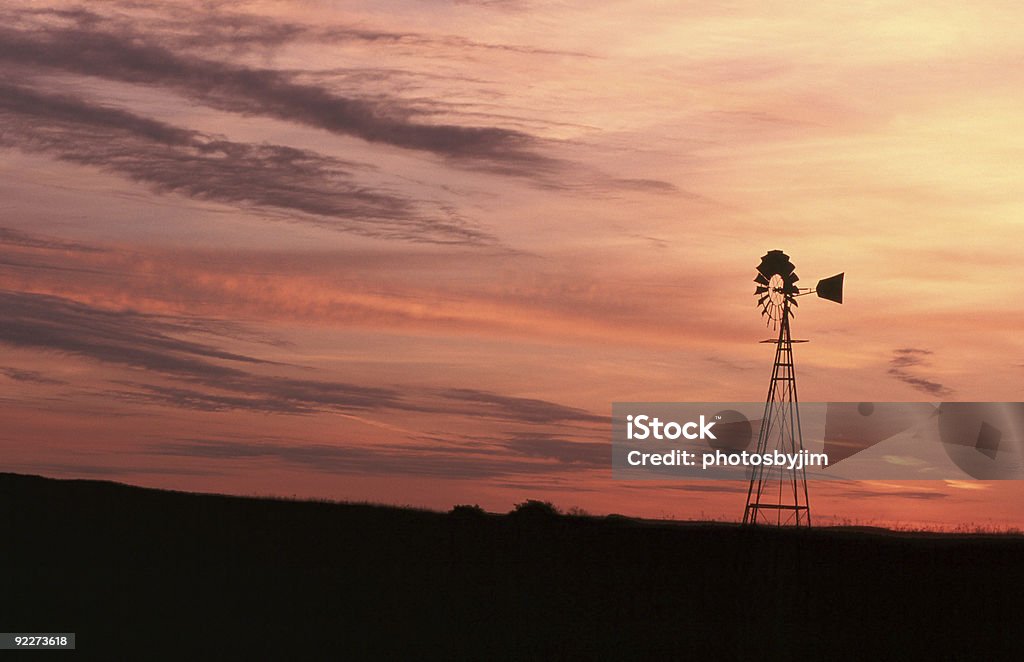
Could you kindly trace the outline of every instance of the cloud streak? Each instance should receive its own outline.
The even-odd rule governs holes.
[[[461,55],[482,49],[514,56],[590,57],[582,53],[504,44],[486,44],[459,37],[342,26],[311,26],[235,13],[214,12],[207,21],[197,21],[193,11],[182,13],[165,6],[161,14],[136,17],[129,11],[104,16],[85,9],[70,11],[8,11],[8,28],[0,28],[0,61],[18,75],[58,72],[168,90],[207,107],[244,116],[273,118],[384,146],[427,154],[455,167],[527,180],[539,188],[591,193],[618,190],[634,190],[657,195],[680,193],[673,183],[647,178],[612,177],[552,154],[563,145],[556,140],[538,136],[518,124],[545,121],[495,114],[480,105],[464,111],[459,103],[429,94],[408,95],[381,90],[381,82],[398,76],[425,74],[414,70],[376,68],[370,71],[340,69],[344,80],[357,83],[353,89],[342,91],[328,83],[330,71],[286,70],[246,65],[224,57],[252,51],[266,55],[273,48],[298,42],[315,42],[335,47],[352,42],[384,46],[390,56],[409,48],[417,58],[447,52]]]
[[[480,244],[490,242],[491,237],[458,221],[428,216],[414,200],[359,184],[355,174],[365,166],[300,149],[279,145],[241,143],[160,122],[120,109],[91,103],[72,96],[43,93],[25,86],[0,83],[0,146],[47,154],[65,161],[105,169],[150,186],[154,191],[278,212],[316,224],[370,236],[436,243]],[[19,239],[17,234],[5,238]]]
[[[196,323],[185,324],[164,318],[127,311],[108,311],[55,296],[0,291],[0,315],[5,321],[0,327],[0,342],[14,347],[41,349],[76,355],[118,365],[141,368],[167,374],[218,378],[239,374],[236,369],[215,363],[210,359],[219,359],[249,364],[263,364],[262,360],[221,350],[206,344],[179,339],[172,334],[195,331]]]
[[[237,410],[260,413],[301,414],[331,412],[397,411],[470,417],[528,424],[600,424],[607,418],[576,408],[538,399],[509,396],[476,389],[451,389],[375,387],[334,380],[307,379],[253,371],[257,368],[290,368],[242,354],[224,351],[212,345],[179,337],[199,331],[217,334],[218,325],[128,311],[109,311],[55,296],[0,291],[0,316],[6,321],[0,328],[0,342],[9,346],[73,355],[112,365],[145,370],[153,379],[147,382],[136,379],[115,381],[117,387],[106,394],[124,401],[208,412]],[[161,383],[160,377],[172,379],[172,384]]]
[[[541,142],[527,133],[503,128],[424,123],[423,113],[395,98],[365,99],[335,94],[323,87],[295,82],[291,74],[271,69],[257,69],[179,53],[133,34],[117,34],[90,29],[46,27],[30,30],[0,29],[0,61],[12,66],[52,69],[127,83],[165,87],[212,108],[244,115],[264,115],[383,145],[425,152],[459,164],[503,174],[532,177],[551,173],[563,164],[538,152]]]
[[[402,476],[422,476],[451,479],[489,479],[519,475],[538,475],[574,472],[604,465],[579,461],[580,455],[592,454],[598,445],[549,439],[547,445],[538,446],[535,452],[513,452],[501,455],[486,452],[468,443],[455,448],[397,444],[367,446],[351,441],[335,444],[316,444],[288,442],[276,439],[251,440],[190,439],[156,444],[149,451],[154,454],[236,462],[240,460],[274,461],[304,469],[327,473]],[[602,451],[608,451],[607,446],[600,444]]]
[[[727,324],[717,319],[719,283],[704,281],[696,288],[666,290],[659,286],[665,271],[652,269],[649,285],[617,277],[630,275],[610,258],[599,269],[571,256],[554,261],[523,260],[521,256],[483,247],[456,253],[443,247],[370,251],[350,249],[329,251],[240,251],[206,247],[189,250],[138,248],[127,251],[113,243],[96,243],[96,252],[70,255],[27,249],[0,249],[0,270],[9,288],[52,294],[88,302],[127,301],[137,309],[181,316],[193,315],[316,325],[338,329],[414,330],[456,332],[499,338],[521,337],[657,345],[700,343],[721,352],[720,341],[748,338],[749,324]],[[721,364],[732,371],[737,361]]]
[[[928,350],[911,348],[895,349],[889,365],[888,374],[916,389],[929,395],[939,397],[946,396],[952,393],[951,389],[938,382],[915,375],[911,370],[928,365],[927,357],[933,353]]]
[[[60,385],[67,382],[49,377],[38,371],[21,369],[12,367],[0,367],[0,373],[9,379],[19,382],[30,383],[45,385]]]
[[[22,248],[36,249],[50,251],[70,251],[84,253],[94,253],[103,252],[102,248],[77,242],[62,240],[58,238],[42,236],[23,232],[14,228],[0,227],[0,244]]]
[[[503,43],[483,42],[452,34],[429,34],[418,31],[400,31],[349,25],[317,25],[224,10],[209,6],[198,9],[191,5],[181,9],[165,4],[157,17],[150,13],[143,18],[132,14],[139,6],[129,2],[114,3],[117,11],[103,13],[79,7],[73,9],[35,8],[8,10],[5,15],[9,24],[36,29],[56,27],[53,19],[65,27],[94,30],[101,29],[134,35],[141,25],[162,43],[183,49],[209,49],[234,53],[278,47],[297,42],[313,42],[323,44],[335,44],[355,41],[417,48],[416,55],[429,56],[432,49],[445,48],[457,55],[472,51],[500,51],[524,55],[540,55],[594,57],[586,52]],[[473,3],[494,6],[520,4],[518,0],[500,0]]]

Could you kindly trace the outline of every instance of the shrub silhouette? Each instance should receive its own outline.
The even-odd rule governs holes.
[[[560,515],[559,511],[551,502],[531,499],[517,504],[516,503],[514,510],[509,514],[517,517],[538,518],[553,518]]]

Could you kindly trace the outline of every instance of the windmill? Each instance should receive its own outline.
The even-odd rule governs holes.
[[[757,454],[775,452],[794,454],[803,450],[792,345],[806,340],[793,340],[790,331],[790,321],[798,304],[797,297],[815,293],[818,297],[842,304],[844,273],[817,281],[816,288],[800,288],[796,284],[799,280],[789,256],[780,250],[772,250],[762,257],[754,280],[757,303],[769,327],[778,330],[778,337],[761,342],[776,344],[774,365],[758,438]],[[810,526],[810,511],[805,468],[790,469],[785,466],[758,466],[753,466],[743,520],[744,524],[772,523]]]

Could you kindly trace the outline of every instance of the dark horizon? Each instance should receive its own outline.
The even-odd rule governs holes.
[[[620,517],[557,516],[533,503],[507,515],[487,515],[463,508],[448,514],[356,504],[345,505],[162,492],[95,481],[60,481],[0,474],[0,516],[16,533],[4,537],[0,549],[10,569],[0,580],[5,599],[0,606],[0,622],[12,632],[75,631],[78,650],[87,655],[178,658],[198,649],[224,656],[290,654],[366,659],[421,657],[426,649],[446,659],[675,658],[682,652],[706,659],[748,659],[758,654],[836,659],[874,655],[1013,658],[1021,644],[1012,634],[1022,585],[1022,536],[916,534],[866,530],[649,522]],[[740,596],[767,604],[739,615]]]

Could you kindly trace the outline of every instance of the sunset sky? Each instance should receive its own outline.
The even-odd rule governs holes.
[[[0,7],[0,471],[104,479],[184,490],[362,500],[445,509],[460,502],[502,512],[528,497],[598,513],[740,519],[747,486],[729,482],[640,483],[611,480],[609,415],[615,401],[760,401],[768,387],[773,349],[752,298],[754,268],[766,250],[784,249],[806,284],[845,270],[846,302],[806,301],[795,317],[800,392],[804,401],[1019,401],[1024,373],[1024,48],[1018,3],[562,2],[455,0],[141,3],[4,2]],[[864,482],[811,485],[816,519],[924,526],[1024,526],[1024,486],[1018,481]]]

